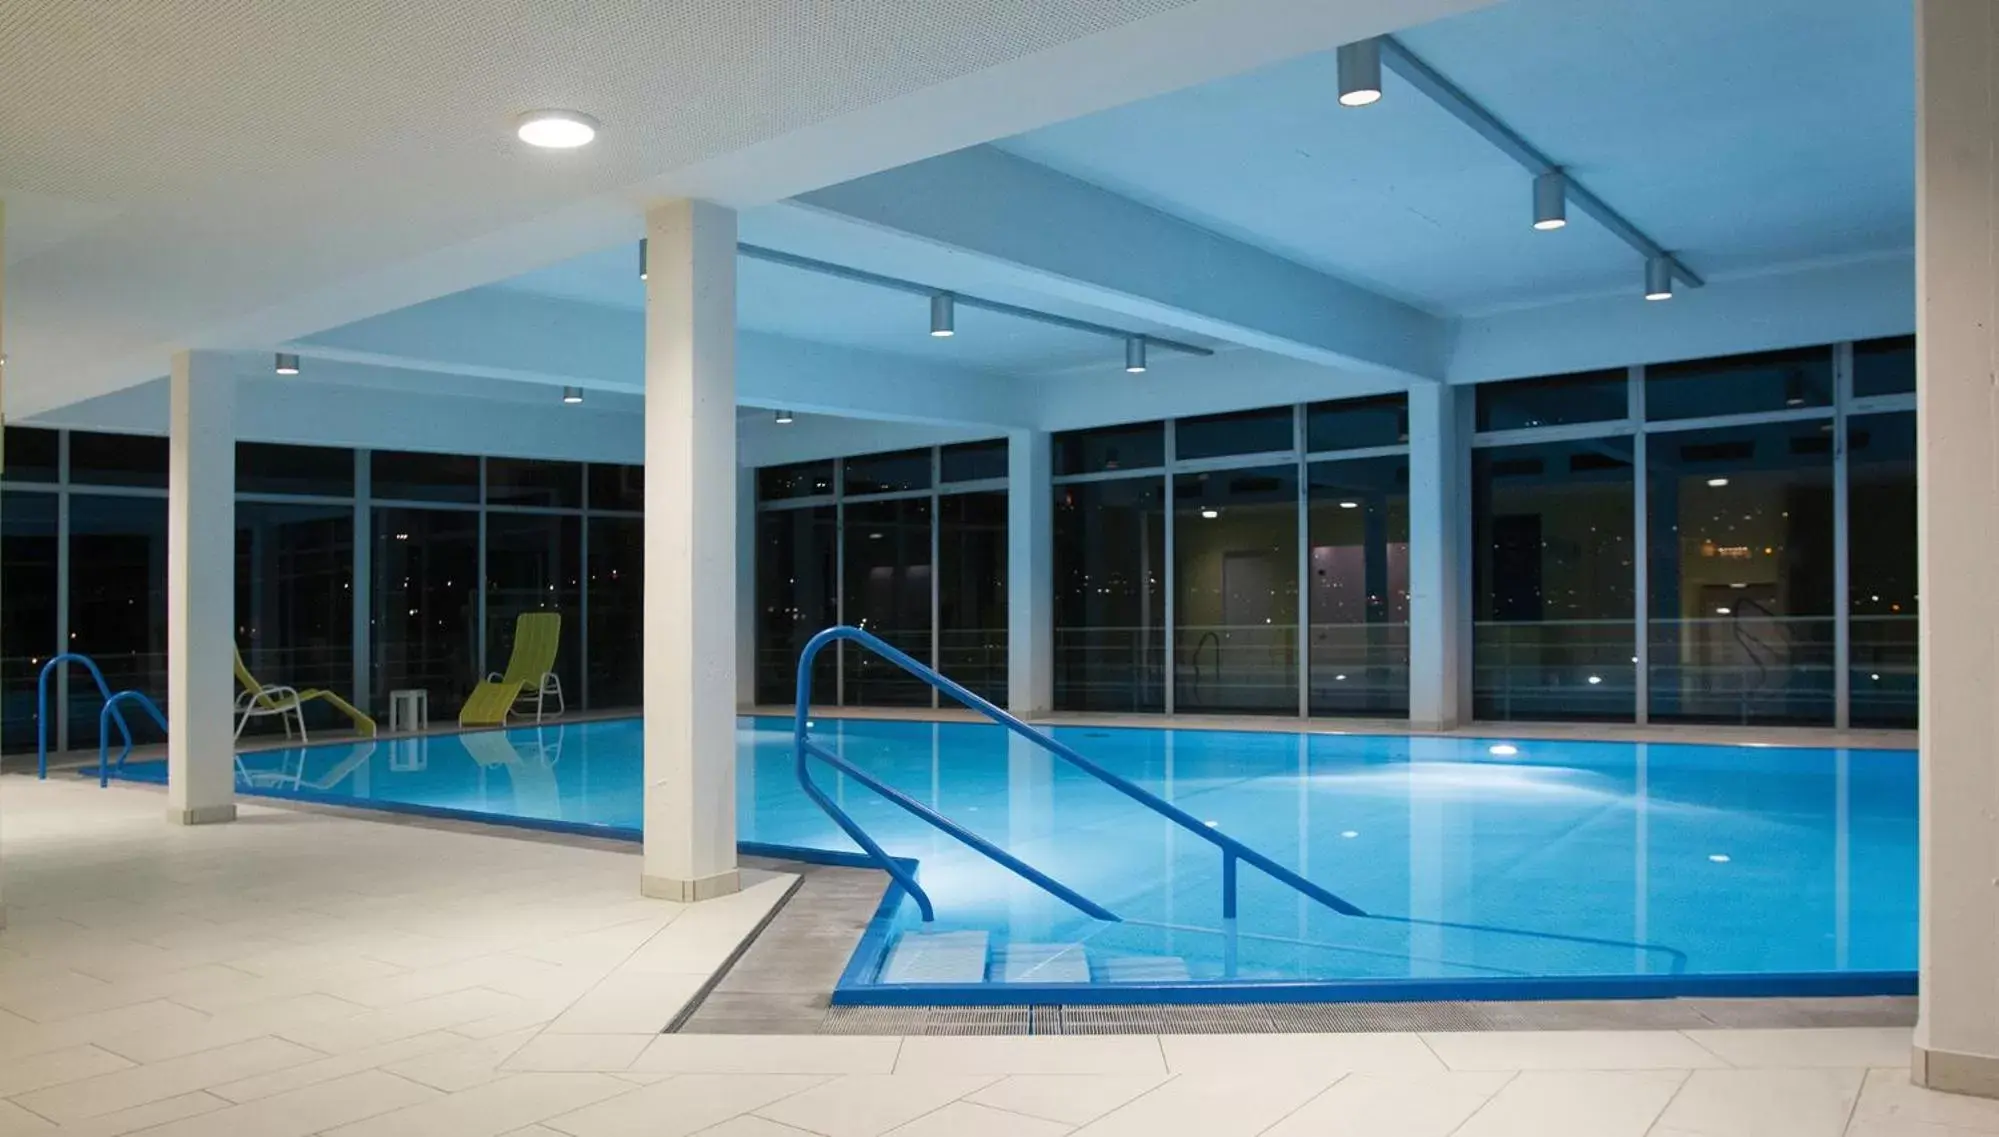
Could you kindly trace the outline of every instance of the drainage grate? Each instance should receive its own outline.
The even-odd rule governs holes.
[[[1339,1033],[1429,1031],[1468,1031],[1502,1029],[1511,1026],[1479,1004],[1459,1002],[1304,1004],[1279,1005],[1268,1008],[1274,1029],[1281,1032],[1314,1032]]]
[[[1180,1034],[1269,1033],[1274,1030],[1269,1008],[1259,1005],[1155,1005],[1151,1006],[1072,1006],[1043,1009],[1050,1012],[1059,1011],[1062,1034]]]
[[[821,1033],[853,1035],[862,1034],[899,1035],[1024,1035],[1034,1032],[1034,1010],[1025,1006],[964,1008],[952,1007],[835,1007],[829,1009],[820,1027]]]

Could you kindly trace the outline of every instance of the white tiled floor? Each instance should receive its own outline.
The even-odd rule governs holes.
[[[0,1134],[424,1137],[1037,1137],[1200,1134],[1204,1137],[1305,1137],[1348,1133],[1402,1137],[1968,1137],[1999,1134],[1999,1102],[1930,1094],[1907,1083],[1908,1032],[1877,1029],[1151,1037],[745,1037],[657,1034],[662,1024],[789,886],[773,876],[727,902],[690,908],[638,898],[632,853],[248,806],[237,824],[188,830],[166,825],[156,792],[0,777],[9,927],[0,932]]]

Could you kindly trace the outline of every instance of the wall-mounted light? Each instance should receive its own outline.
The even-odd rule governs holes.
[[[1336,54],[1340,105],[1351,107],[1365,106],[1378,101],[1382,96],[1381,79],[1382,72],[1379,40],[1371,38],[1340,46]]]
[[[563,403],[573,405],[583,403],[584,397],[581,388],[574,386],[567,386],[563,387],[562,399]]]
[[[930,336],[938,338],[949,338],[955,335],[955,298],[952,294],[940,292],[932,295],[930,303]]]
[[[1537,176],[1533,183],[1533,227],[1537,230],[1546,231],[1560,229],[1566,225],[1566,175],[1560,170],[1549,170]]]
[[[1146,342],[1144,336],[1131,336],[1126,339],[1126,351],[1125,372],[1133,374],[1141,374],[1147,371],[1146,354]]]
[[[641,281],[645,281],[648,276],[648,242],[647,238],[642,238],[638,244],[638,276]]]
[[[569,110],[545,109],[524,113],[516,119],[516,134],[523,141],[540,148],[569,149],[585,146],[595,138],[599,124],[592,116]]]
[[[1212,508],[1205,508],[1200,511],[1200,516],[1204,519],[1217,519],[1220,515],[1219,510]]]
[[[1654,256],[1647,259],[1645,271],[1645,299],[1653,301],[1667,300],[1673,297],[1673,273],[1671,260],[1664,256]]]
[[[279,375],[288,376],[294,376],[300,374],[299,358],[296,354],[284,353],[277,353],[275,357],[274,372]]]
[[[774,411],[774,423],[781,425],[787,425],[794,422],[794,415],[790,410],[782,409]]]

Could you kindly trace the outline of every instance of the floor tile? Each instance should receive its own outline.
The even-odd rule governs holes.
[[[1454,1133],[1453,1137],[1639,1137],[1644,1136],[1682,1084],[1684,1072],[1654,1071],[1527,1071],[1512,1079]]]
[[[1846,1131],[1845,1137],[1986,1137],[1990,1130],[1967,1129],[1894,1118],[1855,1117]],[[1672,1135],[1656,1134],[1651,1137],[1672,1137]]]
[[[1076,1131],[1088,1137],[1151,1137],[1156,1134],[1197,1134],[1206,1137],[1254,1137],[1326,1090],[1343,1072],[1329,1071],[1316,1077],[1297,1074],[1258,1075],[1245,1073],[1175,1075],[1160,1086]]]
[[[536,1033],[532,1028],[482,1040],[460,1040],[454,1045],[390,1063],[383,1068],[394,1074],[446,1092],[457,1092],[505,1077],[502,1065],[515,1052],[534,1038]]]
[[[234,1134],[243,1137],[307,1137],[323,1130],[441,1098],[441,1093],[380,1071],[365,1071],[197,1116],[147,1131],[146,1137],[212,1137],[216,1134]]]
[[[301,1024],[279,1030],[280,1037],[332,1054],[358,1050],[496,1015],[520,1005],[520,998],[479,988],[473,988],[340,1018]]]
[[[744,1115],[700,1131],[695,1137],[812,1137],[809,1132],[780,1124],[755,1115]]]
[[[95,1076],[130,1067],[135,1064],[124,1058],[95,1046],[83,1045],[0,1062],[0,1097],[12,1097],[35,1090]]]
[[[1085,1125],[1159,1086],[1166,1078],[1159,1074],[1131,1075],[1038,1074],[1008,1076],[966,1097],[966,1101],[1069,1125]]]
[[[208,1092],[237,1103],[251,1101],[367,1070],[384,1067],[449,1048],[461,1048],[468,1045],[464,1038],[448,1032],[433,1032],[366,1049],[333,1056],[211,1087]]]
[[[630,1068],[635,1072],[696,1073],[885,1074],[897,1071],[897,1054],[904,1044],[901,1038],[870,1036],[723,1036],[674,1034],[656,1037]]]
[[[1322,1137],[1327,1134],[1364,1134],[1368,1137],[1447,1137],[1490,1100],[1514,1075],[1507,1072],[1446,1072],[1418,1073],[1351,1073],[1266,1131],[1263,1137]]]
[[[631,1085],[608,1076],[594,1073],[556,1074],[516,1074],[421,1104],[324,1131],[330,1137],[492,1137],[633,1090]]]
[[[1624,1070],[1713,1068],[1728,1064],[1678,1031],[1537,1031],[1533,1032],[1471,1032],[1425,1033],[1421,1038],[1449,1068],[1460,1070]]]
[[[99,1045],[135,1062],[147,1064],[269,1035],[281,1035],[291,1030],[333,1020],[346,1019],[366,1011],[364,1007],[320,993],[307,993],[216,1013],[200,1025],[159,1027],[102,1039]]]
[[[1175,1073],[1239,1073],[1272,1075],[1288,1073],[1336,1074],[1351,1071],[1441,1071],[1444,1065],[1418,1035],[1385,1033],[1351,1034],[1169,1035],[1159,1038],[1168,1068]]]
[[[513,1053],[501,1066],[509,1071],[572,1072],[585,1071],[617,1072],[627,1068],[657,1035],[653,1034],[564,1034],[544,1032]]]
[[[621,971],[608,976],[585,993],[548,1025],[550,1032],[592,1034],[657,1033],[665,1029],[685,1009],[711,977],[707,974],[626,973]]]
[[[902,1075],[857,1075],[842,1077],[758,1108],[761,1117],[831,1137],[875,1137],[985,1087],[996,1080],[993,1076]]]
[[[961,1101],[953,1103],[891,1131],[892,1137],[1060,1137],[1073,1131],[1066,1125]]]
[[[904,1039],[894,1072],[904,1074],[1048,1074],[1052,1073],[1155,1074],[1167,1072],[1158,1039],[1146,1036],[927,1036]]]
[[[1659,1120],[1659,1126],[1705,1137],[1841,1137],[1858,1098],[1865,1070],[1799,1069],[1795,1070],[1699,1070],[1692,1073]]]
[[[209,1093],[197,1091],[98,1116],[90,1119],[65,1125],[60,1131],[67,1137],[116,1137],[226,1108],[230,1103]]]
[[[825,1077],[806,1075],[724,1074],[689,1074],[641,1088],[626,1087],[630,1092],[599,1104],[545,1120],[550,1128],[578,1137],[684,1137],[822,1084]]]
[[[0,1137],[38,1137],[42,1134],[54,1134],[59,1132],[58,1127],[52,1122],[16,1105],[0,1099]]]
[[[1735,1066],[1778,1068],[1823,1067],[1854,1068],[1907,1066],[1911,1056],[1912,1032],[1905,1028],[1835,1028],[1831,1029],[1699,1030],[1685,1032],[1691,1039]]]
[[[1941,1093],[1914,1086],[1906,1069],[1883,1068],[1868,1071],[1855,1114],[1855,1122],[1911,1122],[1952,1127],[1982,1133],[1999,1134],[1999,1100]]]
[[[322,1057],[318,1052],[277,1038],[264,1038],[240,1043],[155,1064],[130,1068],[21,1095],[16,1100],[23,1106],[65,1124],[205,1088],[260,1073],[296,1065]]]

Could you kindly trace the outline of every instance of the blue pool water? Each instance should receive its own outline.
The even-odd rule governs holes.
[[[829,769],[815,768],[818,779],[890,853],[919,861],[919,879],[936,903],[937,923],[923,928],[909,902],[889,905],[852,965],[842,994],[852,1001],[1022,1001],[1075,982],[1138,992],[1191,984],[1201,999],[1286,986],[1351,997],[1568,994],[1884,992],[1913,990],[1917,927],[1916,756],[1904,751],[1057,727],[1053,734],[1079,751],[1356,904],[1369,916],[1342,916],[1245,867],[1238,921],[1221,920],[1221,857],[1216,848],[993,725],[819,719],[813,733],[821,743],[1122,916],[1113,924],[1084,917]],[[639,723],[623,720],[244,754],[238,780],[251,792],[635,831],[642,814]],[[795,782],[789,720],[743,719],[739,731],[739,835],[742,841],[841,852],[854,847]],[[160,764],[132,764],[129,777],[160,777]]]

